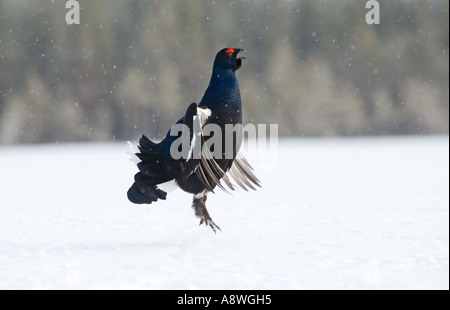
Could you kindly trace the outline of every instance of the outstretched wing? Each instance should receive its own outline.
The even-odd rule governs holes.
[[[191,146],[185,167],[190,171],[189,175],[195,173],[200,181],[204,184],[207,190],[213,192],[214,187],[216,186],[228,193],[227,188],[234,191],[236,187],[231,180],[232,178],[239,187],[247,191],[249,189],[256,190],[255,186],[261,187],[260,182],[253,172],[253,169],[241,152],[238,152],[230,167],[226,170],[222,169],[211,153],[208,147],[204,147],[205,141],[202,130],[203,126],[207,123],[208,119],[211,115],[211,110],[205,108],[197,107],[197,115],[193,116]]]

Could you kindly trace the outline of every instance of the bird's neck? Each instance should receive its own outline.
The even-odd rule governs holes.
[[[213,110],[225,108],[226,107],[235,109],[241,111],[241,100],[239,86],[237,79],[233,70],[214,69],[207,89],[199,105],[200,106],[205,106]]]

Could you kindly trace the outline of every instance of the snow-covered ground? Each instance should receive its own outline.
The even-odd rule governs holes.
[[[207,205],[212,217],[223,231],[215,234],[206,226],[199,226],[191,208],[191,196],[180,191],[169,194],[168,199],[152,205],[138,206],[127,202],[126,193],[137,168],[128,160],[126,143],[40,146],[0,146],[0,289],[292,289],[449,289],[449,137],[439,137],[342,139],[289,139],[280,141],[277,168],[267,169],[252,160],[264,187],[256,192],[239,192],[231,195],[221,192],[209,196]]]

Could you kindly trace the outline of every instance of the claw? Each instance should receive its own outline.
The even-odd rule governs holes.
[[[216,234],[218,229],[221,233],[222,232],[219,226],[215,224],[212,220],[211,218],[207,219],[203,217],[202,217],[200,221],[199,226],[202,226],[200,225],[205,224],[205,226],[209,226],[214,232]]]
[[[219,226],[218,226],[214,223],[211,221],[210,226],[216,235],[216,232],[217,234],[216,229],[220,231],[221,232],[222,232]]]
[[[214,232],[215,233],[216,233],[216,229],[222,232],[219,226],[215,224],[212,220],[213,219],[210,219],[204,222],[208,225],[209,225]]]

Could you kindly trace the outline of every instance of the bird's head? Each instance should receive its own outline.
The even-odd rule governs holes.
[[[243,57],[237,58],[239,52],[244,51],[244,49],[236,48],[225,48],[221,50],[217,53],[217,54],[214,62],[215,66],[219,66],[220,68],[233,70],[233,72],[239,69],[242,65],[242,59],[246,59]]]

